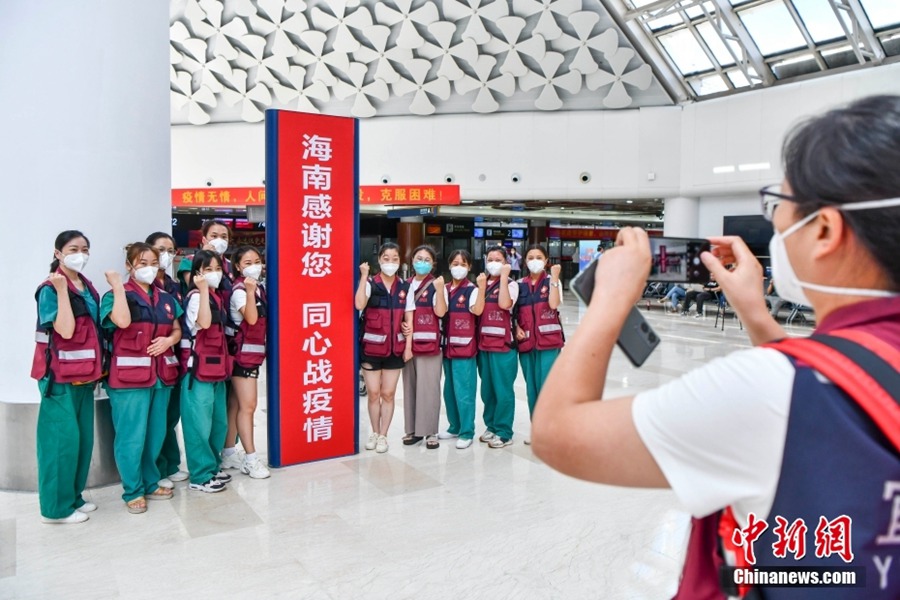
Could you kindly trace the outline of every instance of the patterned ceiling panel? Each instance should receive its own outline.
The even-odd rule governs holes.
[[[172,0],[170,34],[172,123],[201,125],[212,122],[261,121],[270,107],[361,117],[510,111],[612,109],[672,105],[672,101],[597,0],[348,0]]]

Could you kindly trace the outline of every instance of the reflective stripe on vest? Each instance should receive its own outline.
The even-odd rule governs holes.
[[[372,333],[366,333],[362,336],[364,341],[368,341],[374,343],[384,343],[388,337],[385,335],[380,335]],[[402,335],[398,335],[398,340],[402,338]]]
[[[438,334],[435,332],[414,332],[412,336],[414,340],[434,340],[438,339]]]
[[[50,338],[49,334],[45,332],[35,331],[35,342],[38,343],[49,344]]]
[[[482,332],[486,334],[505,335],[506,331],[505,328],[499,327],[486,326],[482,328]]]
[[[264,345],[252,344],[244,344],[240,347],[242,352],[253,353],[264,353],[266,349]]]
[[[546,333],[550,332],[559,331],[563,328],[558,324],[549,324],[543,325],[538,326],[538,331],[542,333]]]
[[[449,339],[449,343],[456,345],[465,345],[470,343],[473,339],[473,337],[463,337],[451,336],[447,339]]]
[[[96,358],[96,354],[94,349],[86,349],[88,350],[66,351],[59,351],[58,356],[60,360],[92,360]]]
[[[165,361],[166,364],[171,365],[177,364],[180,362],[177,356],[171,355],[167,355],[163,357]]]
[[[179,347],[184,349],[188,349],[192,348],[192,338],[182,338],[180,342]]]
[[[138,357],[116,356],[116,366],[147,367],[151,366],[152,360],[150,356],[142,357]]]

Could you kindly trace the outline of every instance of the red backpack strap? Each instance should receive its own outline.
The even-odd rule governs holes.
[[[857,331],[840,330],[828,335],[814,335],[809,338],[787,339],[765,345],[802,361],[823,375],[849,395],[875,423],[896,448],[900,452],[900,352],[875,336]]]

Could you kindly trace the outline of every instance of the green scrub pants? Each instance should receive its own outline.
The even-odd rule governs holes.
[[[177,440],[176,427],[180,417],[180,385],[176,384],[171,390],[166,417],[166,434],[157,463],[161,478],[165,478],[178,472],[180,468],[181,455]]]
[[[516,358],[516,352],[510,350],[505,352],[479,352],[477,356],[478,372],[481,379],[481,395],[484,406],[483,416],[487,430],[504,439],[512,439],[513,435],[512,429],[514,417],[515,402],[514,383],[518,369]]]
[[[462,439],[473,439],[475,431],[475,415],[477,380],[476,357],[466,358],[443,359],[444,384],[443,393],[447,416],[449,423],[448,432],[457,435]]]
[[[37,425],[37,452],[39,499],[42,516],[53,519],[68,517],[78,508],[85,504],[82,494],[87,481],[94,441],[94,385],[53,384],[42,396]]]
[[[181,381],[181,409],[182,429],[191,483],[202,484],[213,478],[219,470],[221,452],[223,448],[227,431],[226,396],[225,382],[201,382],[188,375]]]
[[[560,349],[534,350],[530,352],[518,354],[526,385],[528,406],[530,415],[533,415],[538,396],[553,364],[560,353]]]
[[[127,502],[154,492],[159,487],[158,482],[161,478],[157,465],[157,461],[166,432],[166,414],[171,388],[152,388],[108,389],[115,433],[114,454],[124,490],[122,498]]]

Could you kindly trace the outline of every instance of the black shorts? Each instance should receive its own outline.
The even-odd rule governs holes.
[[[240,377],[258,379],[259,377],[259,368],[258,366],[250,368],[241,366],[237,363],[234,363],[233,368],[232,377]]]
[[[373,357],[360,354],[360,362],[362,370],[373,371],[386,370],[403,369],[405,362],[402,356],[391,355],[387,357]],[[367,364],[371,366],[368,367],[364,366]]]

